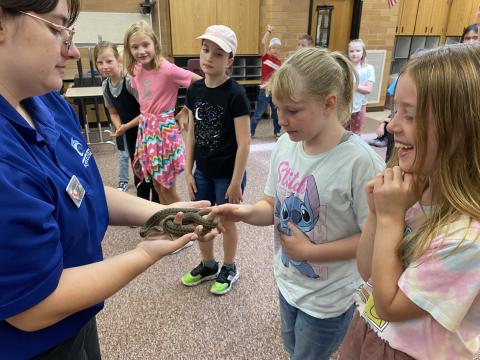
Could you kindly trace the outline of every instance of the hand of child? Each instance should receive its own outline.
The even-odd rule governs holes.
[[[241,185],[230,184],[226,191],[225,198],[230,203],[234,204],[241,203],[243,199],[241,188]]]
[[[373,191],[374,205],[376,210],[377,218],[387,218],[390,220],[394,220],[403,221],[406,212],[419,198],[418,193],[414,187],[414,175],[407,173],[402,174],[402,171],[399,166],[394,166],[396,167],[384,169],[383,176],[376,176]]]
[[[124,124],[121,124],[119,128],[115,129],[117,130],[113,132],[111,134],[112,137],[119,137],[123,135],[126,131],[128,129],[126,129]]]
[[[180,131],[182,131],[188,128],[188,120],[189,122],[188,115],[188,109],[187,111],[186,107],[183,107],[181,111],[175,116],[175,119],[178,125]]]
[[[376,177],[378,176],[383,177],[383,172],[382,172],[378,174],[374,177],[374,178],[367,182],[365,186],[365,190],[368,207],[371,213],[375,215],[376,215],[376,211],[375,207],[374,196],[373,191],[374,193],[374,186],[376,181]]]
[[[220,205],[211,208],[211,211],[206,218],[212,220],[216,218],[223,222],[236,222],[243,221],[247,216],[250,212],[251,205],[230,204],[229,203]]]
[[[166,255],[171,254],[171,253],[187,244],[190,240],[191,241],[199,239],[199,234],[201,230],[201,226],[197,226],[194,233],[187,234],[178,238],[174,239],[168,234],[162,235],[152,236],[141,242],[136,247],[142,248],[145,252],[151,259],[153,263],[159,260]],[[183,213],[178,213],[175,217],[174,223],[181,224],[183,217]],[[209,234],[205,235],[208,236]]]
[[[391,8],[396,5],[399,0],[387,0],[387,2],[389,6],[389,8]]]
[[[288,228],[292,233],[291,237],[285,234],[280,234],[280,239],[283,250],[288,256],[290,259],[300,261],[304,260],[308,260],[308,255],[311,254],[314,245],[306,235],[302,232],[293,224],[289,222],[288,224]]]
[[[194,178],[192,174],[187,174],[185,175],[189,197],[192,201],[194,200],[196,196],[195,195],[197,192],[196,183]]]
[[[272,26],[269,24],[267,24],[267,31],[271,33],[273,30],[273,26]]]
[[[378,127],[376,133],[378,138],[380,138],[384,136],[385,132],[385,128],[386,124],[383,122],[381,122]]]

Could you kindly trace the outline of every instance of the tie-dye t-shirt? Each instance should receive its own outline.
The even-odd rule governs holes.
[[[374,300],[372,294],[372,287],[368,282],[359,289],[357,298],[358,308],[361,315],[383,340],[389,343],[392,348],[402,351],[417,359],[435,360],[472,359],[474,354],[480,350],[480,222],[470,222],[468,218],[462,217],[450,225],[444,234],[435,237],[424,255],[416,261],[409,264],[399,279],[398,285],[408,298],[429,314],[423,317],[412,320],[399,322],[387,322],[378,317],[374,307]],[[417,204],[406,213],[406,231],[410,230],[418,225],[418,219],[422,217],[420,206]]]

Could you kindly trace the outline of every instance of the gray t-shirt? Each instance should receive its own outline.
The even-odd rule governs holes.
[[[305,233],[313,243],[319,244],[334,241],[361,232],[362,227],[368,213],[368,208],[364,188],[367,182],[384,169],[385,164],[381,157],[374,152],[366,142],[356,135],[352,135],[347,139],[325,153],[317,155],[309,155],[304,152],[302,142],[292,142],[285,133],[278,141],[272,153],[269,175],[265,189],[265,195],[275,198],[274,231],[275,254],[274,259],[274,272],[279,290],[289,304],[316,318],[331,318],[341,315],[352,305],[354,291],[361,283],[355,260],[337,261],[318,263],[291,260],[282,252],[279,237],[280,232],[289,233],[287,225],[290,220]]]
[[[128,74],[127,76],[121,78],[119,82],[114,86],[109,79],[105,79],[102,83],[102,91],[104,99],[105,107],[109,108],[109,107],[113,106],[111,101],[107,95],[106,87],[108,85],[111,93],[115,98],[119,96],[122,90],[123,86],[123,82],[126,81],[126,88],[128,92],[132,95],[138,100],[138,94],[136,89],[132,88],[130,82],[131,78]]]

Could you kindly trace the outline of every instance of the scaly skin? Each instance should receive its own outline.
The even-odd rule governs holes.
[[[205,220],[202,216],[207,214],[211,211],[205,209],[183,208],[168,208],[157,212],[150,217],[140,229],[139,232],[141,237],[147,237],[151,235],[169,234],[176,236],[182,236],[189,233],[192,233],[197,225],[202,225],[203,229],[200,235],[203,236],[219,225],[216,221],[211,221]],[[179,212],[184,213],[182,224],[175,224],[174,221],[175,215]]]

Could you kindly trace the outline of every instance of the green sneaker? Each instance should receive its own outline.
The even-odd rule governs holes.
[[[216,280],[212,285],[210,289],[210,292],[217,295],[222,295],[228,293],[231,289],[234,283],[238,280],[239,276],[239,272],[235,266],[227,268],[224,264],[221,269],[219,274]]]
[[[187,286],[194,286],[199,284],[205,281],[214,279],[218,276],[219,270],[218,263],[216,263],[215,267],[211,268],[204,266],[203,262],[202,262],[190,272],[184,274],[181,279],[182,283]]]

